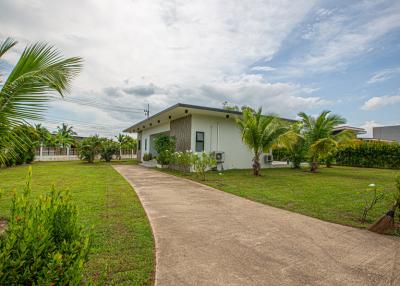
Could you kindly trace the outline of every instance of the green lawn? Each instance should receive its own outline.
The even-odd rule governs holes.
[[[365,227],[369,224],[362,225],[359,220],[362,210],[362,198],[358,191],[367,190],[368,184],[375,183],[380,188],[384,188],[387,194],[384,201],[380,202],[370,213],[367,222],[372,222],[387,211],[392,202],[390,193],[395,190],[394,176],[400,171],[392,170],[340,167],[322,168],[315,175],[305,170],[295,170],[287,168],[263,169],[261,177],[255,177],[251,175],[251,170],[229,170],[220,175],[216,172],[208,172],[206,181],[202,182],[193,174],[183,176],[206,184],[226,192],[268,205],[304,214],[324,220],[341,224],[359,227]],[[182,175],[175,171],[165,170],[166,172],[178,175]]]
[[[104,163],[87,164],[80,161],[72,161],[68,162],[45,162],[33,164],[33,196],[48,192],[52,183],[58,188],[69,189],[74,200],[79,208],[81,221],[88,226],[93,226],[93,245],[87,266],[87,275],[96,280],[105,277],[107,285],[149,285],[153,283],[154,263],[154,244],[150,225],[143,209],[135,193],[129,184],[114,170],[110,164]],[[0,202],[0,217],[7,217],[11,196],[11,192],[13,188],[20,190],[23,186],[28,167],[22,166],[8,169],[0,169],[0,188],[5,192]],[[131,164],[135,161],[124,161],[123,164]]]

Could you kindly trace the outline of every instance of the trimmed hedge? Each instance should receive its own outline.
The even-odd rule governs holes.
[[[400,169],[400,144],[396,143],[389,143],[377,141],[358,141],[351,145],[339,147],[339,148],[336,154],[336,164],[344,166],[364,167],[379,168]]]

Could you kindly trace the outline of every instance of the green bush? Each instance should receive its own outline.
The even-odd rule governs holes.
[[[143,156],[143,161],[149,161],[153,159],[153,157],[151,153],[144,153]]]
[[[102,140],[97,136],[93,136],[85,139],[81,141],[78,147],[79,153],[79,157],[83,160],[87,161],[89,163],[93,163],[96,157],[100,152]]]
[[[119,145],[118,143],[113,141],[113,140],[108,139],[105,139],[101,140],[100,148],[99,152],[102,160],[106,160],[104,161],[109,162],[112,160],[113,156],[119,154]]]
[[[61,192],[52,187],[50,194],[34,199],[30,198],[31,188],[31,168],[23,194],[14,193],[11,207],[10,216],[5,233],[0,236],[0,285],[81,285],[83,278],[83,269],[88,257],[90,246],[90,237],[78,222],[77,209],[71,202],[68,192]]]
[[[206,171],[216,166],[216,162],[215,158],[212,154],[208,154],[204,152],[203,152],[199,154],[193,154],[193,160],[192,158],[193,166],[194,170],[200,178],[204,181],[205,181],[206,177]]]
[[[192,167],[193,161],[193,153],[190,151],[185,151],[183,152],[175,152],[171,154],[170,163],[170,167],[177,170],[185,172],[189,172],[191,167]]]
[[[155,138],[154,143],[154,147],[158,154],[156,159],[159,164],[163,165],[167,165],[170,163],[171,159],[171,154],[174,152],[175,148],[175,142],[174,138],[169,136],[163,135],[162,135]]]
[[[389,143],[377,141],[358,141],[351,145],[343,146],[338,148],[336,155],[336,164],[346,166],[364,167],[383,168],[387,168],[396,169],[400,168],[400,144],[396,143]]]

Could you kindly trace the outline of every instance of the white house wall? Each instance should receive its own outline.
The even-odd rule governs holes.
[[[143,158],[144,153],[149,153],[150,147],[150,135],[160,133],[165,132],[170,130],[170,124],[169,122],[167,123],[161,124],[155,125],[157,126],[147,128],[142,131],[141,145],[141,149],[140,156],[141,156],[140,160],[144,159]],[[147,146],[144,145],[146,145],[145,142],[147,139]],[[147,147],[146,149],[144,148]]]
[[[207,152],[220,151],[225,152],[225,156],[224,169],[243,169],[252,167],[252,154],[248,147],[242,142],[240,132],[234,119],[232,118],[228,118],[213,117],[193,114],[192,117],[192,134],[191,147],[193,151],[195,151],[196,137],[196,131],[204,132],[204,151]],[[260,158],[262,166],[265,166],[262,158]]]

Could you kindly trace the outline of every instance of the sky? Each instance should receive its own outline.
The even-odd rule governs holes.
[[[50,103],[43,124],[52,130],[63,122],[70,124],[81,135],[113,136],[146,116],[143,111],[149,103],[150,115],[179,102],[220,108],[225,100],[232,105],[262,107],[264,112],[295,119],[300,110],[315,116],[324,109],[345,116],[349,125],[367,128],[369,138],[373,126],[400,124],[400,1],[323,1],[210,0],[193,0],[189,1],[171,0],[75,0],[65,1],[43,0],[0,0],[0,42],[9,36],[19,41],[18,45],[0,61],[0,67],[5,74],[10,71],[25,47],[38,41],[52,44],[67,57],[80,55],[84,60],[84,68],[63,101],[58,96]]]

